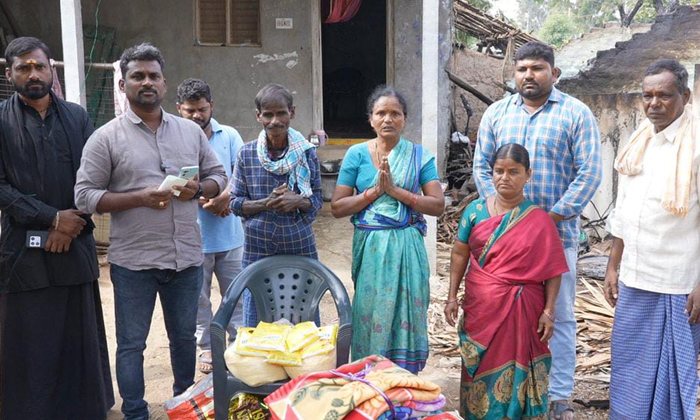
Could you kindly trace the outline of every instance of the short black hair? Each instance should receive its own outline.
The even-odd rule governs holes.
[[[503,159],[511,159],[516,162],[524,166],[526,171],[530,170],[530,164],[529,153],[525,147],[519,144],[515,143],[509,143],[500,147],[496,152],[493,159],[492,163],[492,167],[494,166],[496,161]]]
[[[19,37],[11,41],[8,45],[5,51],[5,57],[7,64],[10,69],[13,64],[14,58],[28,53],[38,49],[42,50],[49,61],[51,58],[51,54],[47,45],[36,37]]]
[[[373,112],[374,106],[379,99],[383,97],[394,97],[397,99],[403,110],[404,116],[408,116],[408,110],[407,103],[405,99],[401,93],[396,90],[391,86],[387,85],[378,85],[373,91],[368,98],[366,106],[368,116],[371,116]]]
[[[541,59],[549,63],[553,69],[555,66],[555,61],[553,48],[550,46],[541,42],[533,41],[529,41],[521,46],[517,51],[514,57],[515,62],[526,59]]]
[[[161,72],[163,72],[165,63],[161,51],[156,47],[149,43],[144,43],[125,49],[120,58],[120,68],[122,73],[122,77],[125,77],[128,69],[128,64],[133,61],[156,61],[160,64]]]
[[[255,98],[255,106],[258,111],[262,111],[264,106],[270,103],[285,102],[289,110],[291,110],[293,106],[293,97],[291,92],[286,88],[280,84],[270,83],[263,87],[257,94]]]
[[[199,79],[191,78],[187,78],[177,87],[177,102],[182,104],[186,101],[191,101],[196,102],[203,98],[210,103],[212,102],[211,90],[209,85],[205,82]]]
[[[655,62],[648,66],[644,73],[644,78],[651,75],[656,75],[665,72],[671,72],[675,77],[677,86],[680,93],[684,93],[688,88],[688,82],[689,76],[685,67],[679,62],[673,59],[663,59]]]

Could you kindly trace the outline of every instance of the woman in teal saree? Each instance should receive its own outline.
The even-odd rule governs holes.
[[[424,368],[428,355],[427,314],[429,302],[429,266],[423,238],[426,232],[426,224],[423,214],[438,216],[443,212],[444,203],[433,156],[423,148],[401,137],[407,116],[406,102],[400,94],[390,87],[380,86],[368,99],[369,121],[378,136],[374,139],[351,147],[344,158],[336,189],[331,203],[333,215],[338,218],[352,215],[351,221],[354,225],[352,276],[354,282],[352,356],[354,360],[377,354],[388,358],[398,365],[416,373]]]

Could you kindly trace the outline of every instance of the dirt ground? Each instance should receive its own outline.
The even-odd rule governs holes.
[[[145,353],[146,400],[150,403],[151,419],[164,420],[168,418],[163,411],[163,403],[172,396],[172,380],[167,339],[161,310],[157,304]],[[321,214],[314,226],[316,234],[320,260],[326,265],[342,280],[352,297],[353,290],[350,273],[351,261],[352,226],[347,219],[336,220],[329,215]],[[448,402],[444,410],[457,410],[459,402],[460,357],[432,356],[421,376],[429,379],[441,386]],[[121,401],[118,394],[114,366],[114,359],[116,349],[112,286],[109,277],[108,265],[104,265],[101,270],[100,289],[102,296],[114,384],[116,403],[108,416],[108,420],[117,420],[123,418],[120,411]],[[593,399],[607,399],[607,386],[596,382],[577,381],[574,398],[579,398],[586,401]],[[577,419],[607,419],[607,410],[585,409],[576,405]],[[330,301],[324,301],[322,305],[323,323],[333,322],[334,313]],[[435,283],[430,286],[434,292],[444,288]],[[219,300],[218,291],[211,293],[217,306]],[[433,282],[440,282],[449,280],[434,279]]]

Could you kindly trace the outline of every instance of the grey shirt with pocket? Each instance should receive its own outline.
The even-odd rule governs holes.
[[[161,184],[167,175],[178,175],[183,166],[199,166],[199,181],[210,179],[217,183],[221,192],[225,189],[227,180],[225,171],[211,148],[203,131],[196,123],[162,111],[162,121],[155,134],[133,111],[129,110],[93,133],[84,148],[75,188],[75,201],[78,208],[87,213],[96,213],[98,204],[105,192],[126,193]],[[178,271],[202,264],[201,234],[197,223],[198,207],[197,200],[181,201],[174,197],[167,209],[163,210],[141,207],[111,213],[110,244],[108,258],[109,262],[131,270],[160,269],[172,269]]]

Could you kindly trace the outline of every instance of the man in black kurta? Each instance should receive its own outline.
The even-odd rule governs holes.
[[[49,63],[49,49],[36,38],[23,37],[12,40],[5,53],[8,65],[6,75],[17,93],[0,105],[0,205],[2,228],[0,238],[0,362],[2,374],[0,378],[1,418],[5,420],[24,419],[104,419],[114,401],[103,318],[97,280],[99,272],[90,217],[74,209],[73,189],[83,147],[93,130],[88,114],[80,106],[58,99],[50,90],[53,80]],[[27,231],[47,231],[49,236],[44,249],[26,247]]]

